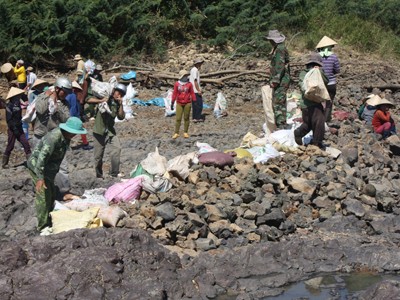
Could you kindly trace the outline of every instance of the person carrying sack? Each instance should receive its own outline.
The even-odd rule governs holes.
[[[176,101],[176,117],[175,130],[174,134],[172,138],[175,139],[179,137],[179,133],[182,119],[182,115],[184,118],[184,138],[189,138],[188,132],[190,121],[190,113],[192,105],[192,102],[196,102],[197,100],[192,83],[190,82],[188,77],[189,73],[185,70],[181,70],[179,73],[179,80],[175,83],[173,92],[172,97],[171,108],[172,110]]]
[[[317,53],[311,53],[306,64],[306,69],[300,73],[299,79],[299,83],[302,93],[301,105],[302,111],[302,117],[303,123],[294,132],[295,140],[298,145],[303,145],[302,138],[312,130],[313,132],[313,138],[311,144],[319,147],[324,148],[323,142],[325,130],[325,113],[323,103],[321,98],[316,102],[307,97],[307,88],[304,82],[307,75],[315,69],[319,70],[326,88],[328,80],[322,70],[322,63],[321,56]],[[325,98],[330,98],[325,89],[325,92]]]

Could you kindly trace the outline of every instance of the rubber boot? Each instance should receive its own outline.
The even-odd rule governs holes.
[[[2,160],[2,167],[3,169],[7,169],[9,168],[8,166],[9,160],[9,156],[3,155]]]

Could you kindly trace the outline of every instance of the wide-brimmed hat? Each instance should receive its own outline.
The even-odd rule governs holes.
[[[72,83],[72,87],[75,88],[82,90],[82,89],[78,82],[74,81]]]
[[[44,84],[48,84],[50,83],[46,81],[41,79],[36,79],[34,83],[31,88],[33,89],[34,88],[39,85]]]
[[[316,49],[323,48],[325,47],[337,45],[337,42],[336,42],[332,39],[326,36],[324,36],[319,42],[316,47]]]
[[[276,44],[281,43],[285,41],[286,37],[277,30],[270,30],[267,36],[266,35],[266,39],[271,40],[273,40]]]
[[[180,70],[179,73],[179,80],[183,78],[185,76],[190,74],[188,71],[184,70]]]
[[[311,52],[308,57],[307,61],[306,61],[305,65],[312,64],[316,64],[322,67],[323,65],[322,59],[320,55],[319,54],[315,52]]]
[[[393,106],[395,105],[388,100],[384,98],[383,98],[378,102],[379,103],[375,105],[379,106],[377,105],[389,105]]]
[[[382,100],[380,96],[379,95],[375,95],[374,94],[367,96],[368,100],[366,102],[367,105],[374,106],[378,105],[381,100]]]
[[[33,68],[30,66],[25,70],[29,71],[33,71]]]
[[[83,124],[81,120],[79,118],[75,117],[71,117],[65,122],[67,123],[62,123],[58,126],[62,129],[70,133],[75,134],[86,134],[87,132],[87,131],[84,127],[83,129]]]
[[[76,54],[74,57],[74,60],[77,61],[82,60],[83,59],[80,54]]]
[[[96,70],[101,71],[103,70],[102,65],[98,64],[97,64],[95,68]]]
[[[206,61],[202,58],[197,58],[193,61],[193,65],[200,64],[204,63]]]
[[[13,67],[11,63],[6,63],[2,65],[1,68],[1,72],[5,74],[9,72],[13,69]]]
[[[25,93],[25,91],[21,89],[15,87],[11,87],[11,88],[6,98],[7,99],[9,99],[15,96],[20,95]]]

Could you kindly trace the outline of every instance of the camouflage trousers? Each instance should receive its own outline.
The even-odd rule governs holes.
[[[54,180],[50,180],[49,178],[44,178],[45,184],[47,188],[39,192],[36,191],[36,184],[38,180],[36,174],[31,171],[30,172],[33,182],[33,186],[35,190],[35,205],[38,222],[37,229],[41,230],[47,226],[51,226],[50,213],[54,207],[54,201],[56,194],[55,189]]]
[[[273,107],[275,118],[275,122],[278,128],[283,129],[283,128],[286,124],[287,112],[287,100],[286,96],[290,81],[290,77],[289,75],[285,75],[282,79],[280,83],[278,85],[274,90],[273,95]]]

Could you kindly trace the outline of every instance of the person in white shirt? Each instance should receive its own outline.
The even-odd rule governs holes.
[[[25,88],[26,91],[29,91],[32,87],[37,78],[36,74],[33,72],[33,68],[31,66],[26,69],[27,77],[27,84]]]
[[[204,60],[200,58],[197,58],[194,62],[193,66],[190,72],[190,77],[189,79],[193,86],[196,97],[196,101],[192,103],[193,112],[192,116],[193,122],[203,122],[204,120],[202,113],[203,106],[202,91],[200,87],[200,73],[199,71],[201,67],[204,62]]]

